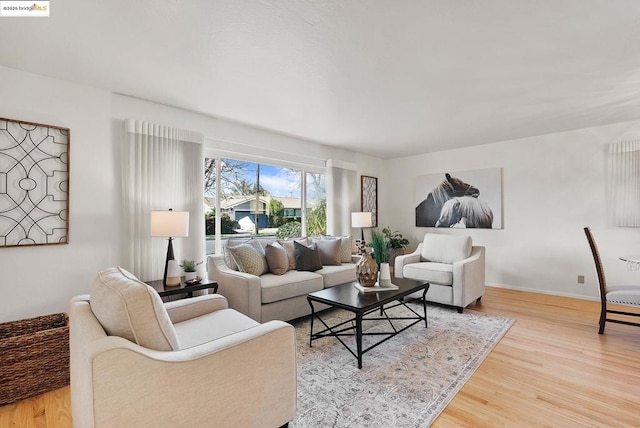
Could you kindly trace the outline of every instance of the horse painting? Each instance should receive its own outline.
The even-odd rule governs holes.
[[[443,205],[440,216],[435,225],[437,227],[455,227],[478,228],[492,228],[493,220],[493,212],[487,203],[476,197],[467,196],[453,198],[449,200]]]
[[[422,201],[416,208],[416,227],[435,227],[438,220],[441,214],[442,208],[446,202],[452,198],[466,196],[477,198],[480,194],[479,190],[470,184],[466,183],[458,178],[452,177],[449,173],[445,173],[445,179],[428,194],[427,198]]]

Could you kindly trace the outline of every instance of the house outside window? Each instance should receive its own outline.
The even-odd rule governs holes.
[[[215,159],[205,158],[205,218],[207,246],[207,254],[214,254],[214,239],[218,235],[223,239],[256,236],[282,236],[286,237],[325,233],[326,229],[326,194],[324,173],[308,173],[302,169],[223,158],[217,163]],[[216,209],[220,209],[221,219],[220,231],[215,230],[215,217]],[[306,210],[303,214],[303,196],[302,183],[306,181]],[[301,226],[304,214],[308,229],[303,233]],[[216,165],[220,165],[219,181],[216,180]],[[216,196],[220,194],[220,206],[216,208]]]

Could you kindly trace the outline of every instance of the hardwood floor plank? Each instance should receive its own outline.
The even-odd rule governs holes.
[[[480,304],[469,309],[511,317],[517,320],[487,358],[434,423],[436,428],[461,427],[605,427],[609,426],[640,427],[640,328],[608,323],[604,335],[598,335],[599,302],[574,299],[489,287]],[[0,408],[0,428],[16,427],[71,428],[70,389],[67,387]]]
[[[608,324],[604,335],[597,335],[599,303],[595,302],[493,288],[489,290],[476,310],[514,317],[518,320],[435,423],[434,427],[465,426],[561,426],[565,427],[604,426],[640,426],[640,369],[640,328]]]

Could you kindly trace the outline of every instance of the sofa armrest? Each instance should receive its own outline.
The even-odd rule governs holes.
[[[485,290],[485,246],[473,246],[470,257],[453,264],[453,305],[459,307],[465,307],[474,300],[483,295]]]
[[[421,261],[421,255],[422,251],[423,243],[420,243],[414,252],[404,255],[400,255],[396,257],[394,265],[394,276],[397,278],[403,278],[403,268],[406,264],[413,263],[417,263]]]
[[[91,365],[93,398],[88,409],[80,410],[91,412],[96,427],[131,426],[280,426],[294,418],[296,406],[296,365],[295,334],[292,325],[279,321],[272,321],[195,347],[179,351],[167,352],[148,350],[119,337],[106,337],[88,344],[85,348]],[[172,398],[180,399],[180,405],[168,406],[166,401]],[[131,403],[144,403],[144,406],[132,406]]]
[[[234,309],[250,317],[258,322],[261,322],[261,279],[257,276],[250,274],[233,270],[226,265],[223,255],[213,255],[208,257],[208,278],[218,282],[218,294],[222,295],[227,299],[229,307]]]
[[[176,323],[191,319],[219,310],[228,308],[228,304],[226,298],[218,294],[211,294],[209,295],[204,295],[191,298],[168,302],[164,304],[172,323]]]

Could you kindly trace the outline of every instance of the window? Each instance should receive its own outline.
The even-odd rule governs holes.
[[[627,141],[611,144],[609,146],[609,178],[608,187],[609,199],[607,207],[613,217],[614,226],[627,227],[640,227],[640,140],[636,141]]]
[[[307,172],[302,169],[223,158],[217,161],[211,158],[205,158],[205,220],[207,240],[207,254],[214,253],[214,240],[218,234],[215,225],[215,211],[220,210],[220,230],[219,235],[223,240],[231,237],[270,236],[287,237],[326,233],[326,194],[324,174]],[[307,233],[302,233],[302,226],[306,221]],[[215,206],[218,192],[220,196],[219,206]],[[305,182],[306,202],[302,191]],[[304,213],[302,206],[307,206]],[[220,169],[219,175],[216,168]]]

